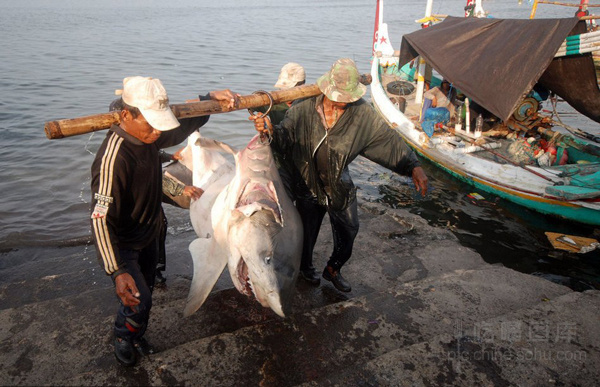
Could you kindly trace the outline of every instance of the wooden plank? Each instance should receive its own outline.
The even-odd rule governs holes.
[[[568,251],[576,253],[583,253],[591,251],[598,247],[598,242],[596,239],[570,235],[559,233],[549,232],[545,232],[548,239],[554,248]]]

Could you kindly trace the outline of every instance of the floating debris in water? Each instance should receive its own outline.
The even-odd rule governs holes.
[[[493,202],[486,199],[485,197],[478,193],[470,193],[466,195],[470,203],[481,207],[492,207],[496,206],[497,203],[495,201]]]
[[[600,243],[596,239],[550,232],[544,232],[550,242],[554,248],[576,253],[587,253],[599,247],[600,247]]]
[[[481,195],[477,193],[471,193],[467,195],[470,198],[477,200],[484,200],[485,198]]]

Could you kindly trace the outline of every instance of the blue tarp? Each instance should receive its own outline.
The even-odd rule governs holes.
[[[435,124],[440,123],[446,124],[450,119],[450,113],[448,109],[443,107],[438,108],[427,108],[424,113],[423,118],[421,125],[424,132],[430,137],[434,134],[434,128]],[[425,99],[426,102],[431,100]]]

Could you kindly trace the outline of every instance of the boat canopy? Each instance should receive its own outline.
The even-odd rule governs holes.
[[[403,36],[399,61],[401,66],[420,55],[440,74],[471,99],[498,117],[506,121],[538,81],[559,95],[579,111],[600,123],[600,97],[593,62],[590,54],[578,55],[573,57],[553,58],[567,36],[576,33],[574,29],[578,23],[578,18],[544,19],[500,19],[447,17],[443,22]],[[544,74],[550,65],[560,61],[559,70],[550,74]],[[583,96],[578,86],[583,81],[592,94]],[[581,59],[586,61],[587,70],[583,72]],[[583,21],[577,29],[585,31],[585,25]],[[574,74],[577,78],[577,85],[573,85]]]

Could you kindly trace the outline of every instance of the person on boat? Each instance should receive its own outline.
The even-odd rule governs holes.
[[[120,123],[111,127],[97,153],[91,167],[91,217],[92,234],[101,268],[112,278],[120,304],[114,324],[114,351],[117,361],[126,366],[134,366],[138,356],[153,353],[153,349],[144,338],[152,305],[152,297],[159,246],[159,236],[163,221],[161,217],[162,176],[158,150],[178,144],[208,121],[208,116],[177,120],[170,108],[167,94],[160,80],[147,77],[125,77],[121,97],[123,105],[120,115]],[[204,99],[225,101],[233,108],[239,98],[228,89],[209,93]]]
[[[453,101],[456,95],[456,89],[452,87],[449,81],[444,78],[441,82],[440,86],[433,87],[424,93],[424,99],[430,100],[431,108],[443,108],[447,109],[452,116],[454,113],[454,108]]]
[[[437,86],[430,89],[423,94],[423,104],[421,120],[421,125],[423,129],[430,137],[433,133],[435,124],[448,122],[454,114],[454,106],[453,101],[455,97],[456,91],[447,80],[443,79],[440,86]]]
[[[359,82],[359,73],[352,59],[344,58],[336,61],[328,72],[318,79],[317,84],[324,95],[306,99],[290,108],[282,122],[274,128],[268,120],[257,116],[251,116],[257,131],[263,134],[272,132],[272,149],[290,162],[301,178],[293,182],[296,199],[296,206],[302,218],[304,235],[300,274],[302,278],[315,285],[319,285],[320,279],[313,264],[313,251],[325,213],[329,214],[333,236],[333,251],[322,274],[324,279],[332,282],[339,291],[351,292],[351,284],[341,275],[341,269],[351,256],[354,242],[359,228],[357,209],[356,189],[350,176],[348,166],[359,154],[395,172],[412,177],[417,191],[424,195],[427,191],[427,178],[414,153],[401,138],[375,111],[362,97],[367,88]]]

